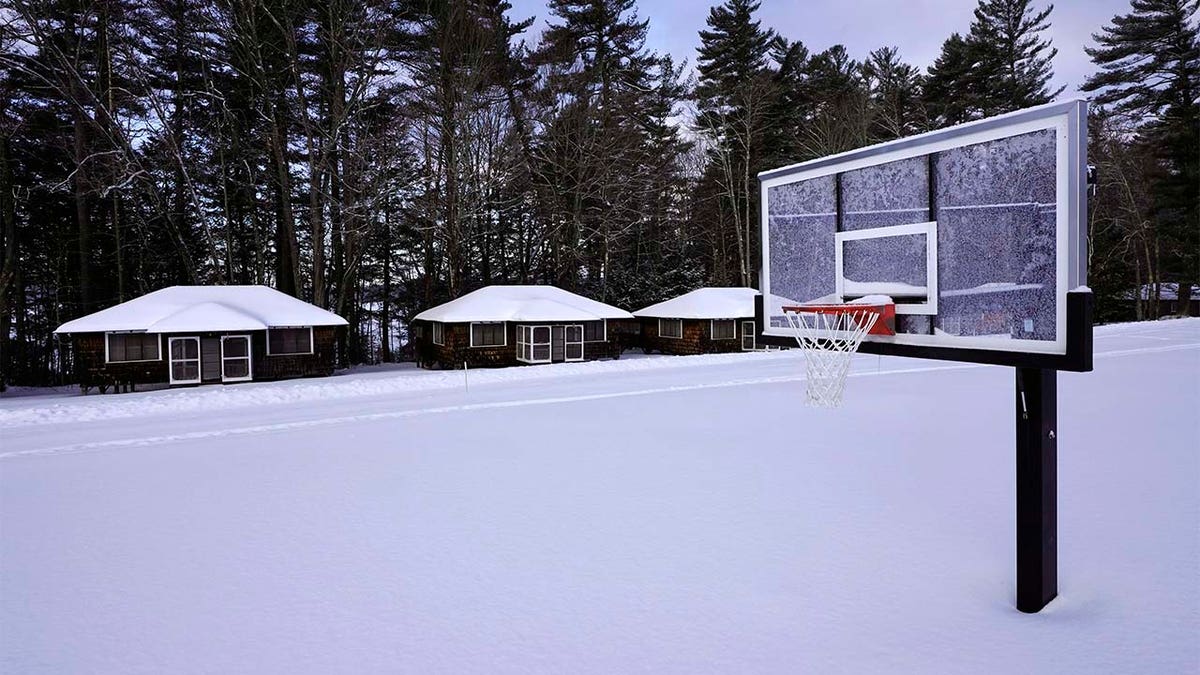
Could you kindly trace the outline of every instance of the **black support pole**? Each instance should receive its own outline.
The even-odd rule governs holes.
[[[1027,613],[1037,613],[1057,595],[1057,478],[1056,473],[1057,413],[1056,370],[1018,367],[1016,371],[1016,493],[1017,609]]]

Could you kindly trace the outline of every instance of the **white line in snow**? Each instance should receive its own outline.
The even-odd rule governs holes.
[[[579,402],[752,385],[794,382],[805,380],[804,375],[791,375],[700,384],[570,396],[468,404],[315,419],[244,427],[72,444],[47,448],[0,453],[0,460],[22,457],[72,454],[121,447],[152,445],[171,442],[309,428],[342,424],[481,410],[510,408]],[[982,364],[956,364],[882,371],[866,371],[850,373],[848,377],[867,377],[958,370],[988,367]],[[1192,344],[1123,350],[1096,354],[1096,359],[1142,354],[1200,349],[1200,344]]]
[[[1137,348],[1104,352],[1094,354],[1095,359],[1138,354],[1144,354],[1199,349],[1200,345],[1196,343],[1188,343],[1188,344],[1141,348]]]
[[[721,382],[569,396],[457,405],[305,420],[227,429],[219,429],[173,434],[72,444],[47,448],[0,453],[0,460],[18,457],[69,454],[118,447],[151,445],[175,441],[181,441],[299,429],[350,423],[365,422],[458,412],[579,402],[751,385],[782,383],[801,381],[805,379],[803,375],[792,375],[727,381]],[[850,373],[850,377],[856,377],[975,368],[974,364],[953,365],[875,372]]]
[[[1115,333],[1110,334],[1094,336],[1094,339],[1131,338],[1136,338],[1163,341],[1174,341],[1178,338],[1163,337],[1141,333]]]

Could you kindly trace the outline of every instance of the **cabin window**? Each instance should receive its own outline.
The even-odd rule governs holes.
[[[303,328],[269,328],[268,333],[268,355],[284,355],[307,354],[313,353],[312,346],[312,331],[310,327]]]
[[[602,342],[607,340],[606,331],[606,320],[600,320],[598,321],[591,321],[583,323],[584,339],[585,342]]]
[[[658,333],[660,337],[669,338],[682,338],[682,319],[659,319]]]
[[[485,323],[471,323],[471,347],[483,347],[506,346],[506,338],[505,323],[501,322],[489,322]]]
[[[424,337],[424,326],[420,324],[416,324],[411,327],[412,332],[412,336],[417,339],[420,339]]]
[[[432,342],[436,345],[444,345],[444,325],[439,322],[431,323]]]
[[[106,335],[107,345],[107,363],[150,361],[160,361],[160,338],[159,334],[135,333],[111,333]]]
[[[716,340],[730,340],[736,338],[736,322],[733,320],[711,320],[711,339]]]

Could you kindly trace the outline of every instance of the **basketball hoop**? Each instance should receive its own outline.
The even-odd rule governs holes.
[[[867,334],[894,335],[895,305],[889,302],[870,303],[860,303],[784,306],[783,312],[792,328],[799,347],[805,354],[807,391],[806,404],[819,407],[839,407],[852,358]]]

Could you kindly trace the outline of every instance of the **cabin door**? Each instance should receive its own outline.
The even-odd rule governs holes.
[[[228,382],[248,381],[252,379],[251,356],[251,346],[250,335],[235,335],[221,337],[221,381]]]
[[[201,342],[201,378],[203,382],[219,382],[221,378],[221,337],[202,337]]]
[[[742,321],[742,336],[741,338],[743,351],[754,351],[756,348],[756,326],[754,321]]]
[[[200,361],[200,341],[198,337],[171,337],[169,341],[169,384],[197,384],[201,382]]]
[[[552,362],[563,362],[565,354],[565,326],[552,326],[552,343],[551,358]]]
[[[571,325],[565,327],[565,339],[564,348],[566,361],[582,361],[584,356],[583,345],[583,325]]]

